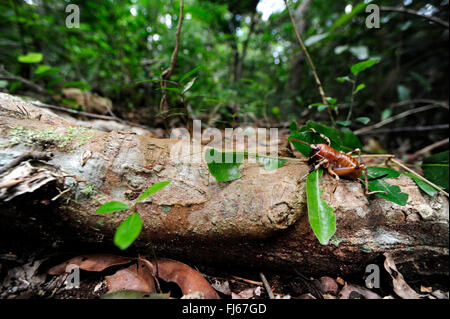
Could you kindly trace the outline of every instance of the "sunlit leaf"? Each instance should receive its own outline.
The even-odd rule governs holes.
[[[443,152],[435,154],[424,159],[421,166],[424,174],[425,178],[429,180],[438,186],[445,189],[449,190],[449,150]]]
[[[352,73],[352,74],[356,75],[365,70],[371,67],[377,63],[380,59],[376,58],[372,59],[371,59],[357,63],[351,66],[350,69]]]
[[[157,192],[163,188],[170,184],[170,181],[163,181],[154,184],[150,187],[145,190],[138,198],[136,202],[139,202],[143,200]]]
[[[129,209],[130,207],[126,204],[122,202],[116,201],[113,201],[105,203],[99,207],[96,211],[96,213],[101,214],[113,213],[116,212]]]
[[[214,176],[217,181],[222,182],[231,181],[240,178],[239,168],[242,164],[244,160],[244,155],[231,152],[220,152],[216,150],[212,149],[207,149],[205,152],[205,159],[207,163],[210,173]]]
[[[37,63],[41,62],[43,58],[43,54],[41,53],[31,52],[27,54],[22,56],[20,56],[18,57],[18,61],[22,63]]]
[[[123,250],[127,249],[137,238],[141,231],[143,223],[138,213],[133,213],[125,220],[118,227],[114,236],[114,242],[116,246]]]
[[[322,174],[322,170],[315,170],[308,175],[307,180],[307,196],[308,218],[314,233],[322,245],[327,245],[330,238],[332,237],[336,230],[336,216],[333,212],[333,210],[321,197],[322,192],[320,189],[319,181]]]

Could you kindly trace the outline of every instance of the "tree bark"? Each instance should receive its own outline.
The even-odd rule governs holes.
[[[297,95],[301,86],[303,69],[305,62],[305,57],[302,51],[300,51],[293,55],[291,61],[291,68],[290,70],[286,88],[288,92],[289,96]],[[301,36],[304,33],[306,24],[304,18],[304,16],[310,5],[310,0],[304,0],[297,8],[294,13],[293,16],[296,23],[296,29]]]
[[[365,197],[362,186],[357,182],[341,180],[337,183],[325,173],[321,180],[324,200],[335,210],[337,230],[329,245],[321,245],[311,230],[307,215],[305,182],[300,179],[309,169],[304,163],[290,162],[273,172],[266,172],[255,163],[244,163],[240,169],[243,177],[231,182],[218,182],[211,176],[205,163],[180,162],[171,157],[171,150],[178,140],[146,138],[129,132],[74,131],[72,123],[11,95],[0,93],[0,144],[4,146],[0,154],[0,168],[8,165],[18,157],[28,152],[51,152],[53,156],[50,160],[25,162],[31,174],[15,180],[16,184],[5,186],[5,182],[11,182],[12,167],[0,176],[0,233],[12,229],[43,234],[56,231],[62,239],[109,246],[116,228],[130,214],[126,212],[102,215],[96,214],[95,210],[104,202],[116,200],[132,204],[142,191],[156,182],[170,180],[171,184],[136,207],[143,220],[143,229],[132,249],[147,253],[150,241],[159,255],[184,257],[193,261],[215,264],[297,270],[309,274],[327,273],[344,275],[363,271],[364,267],[386,252],[391,254],[399,267],[403,266],[418,274],[437,274],[448,275],[449,218],[447,198],[440,195],[430,197],[420,192],[412,180],[405,176],[389,181],[410,195],[406,206],[401,206],[377,197]],[[17,106],[27,109],[29,116],[18,112]],[[19,187],[23,193],[6,201],[5,196],[19,194]]]

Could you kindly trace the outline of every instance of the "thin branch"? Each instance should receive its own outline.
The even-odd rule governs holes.
[[[416,16],[425,19],[432,21],[448,29],[449,27],[449,23],[436,17],[422,14],[414,10],[405,8],[403,7],[390,7],[384,6],[386,7],[380,7],[380,11],[393,12],[404,13]]]
[[[268,294],[270,299],[275,299],[275,297],[271,288],[266,278],[262,272],[259,273],[261,279]]]
[[[170,80],[170,78],[173,73],[176,63],[180,46],[180,39],[183,17],[183,13],[184,5],[183,0],[180,0],[180,10],[176,32],[176,41],[174,49],[171,58],[171,63],[168,69],[163,71],[161,77],[161,88],[165,88],[167,84],[166,81]],[[162,96],[160,104],[160,110],[167,110],[167,94],[166,90],[163,90]]]
[[[47,94],[46,90],[43,87],[28,80],[19,76],[17,76],[9,72],[5,69],[3,65],[0,65],[0,80],[14,81],[18,81],[32,88],[38,92],[43,94]]]
[[[361,132],[356,133],[356,130],[355,133],[357,135],[364,135],[385,134],[393,133],[406,132],[413,132],[426,131],[443,130],[447,130],[450,126],[449,124],[440,124],[436,125],[423,126],[405,127],[401,127],[382,129],[377,129],[369,131]]]
[[[435,184],[418,174],[414,171],[393,158],[389,158],[388,160],[394,163],[400,167],[411,173],[420,179],[433,187],[438,190],[442,193],[448,197],[450,195],[441,188]]]
[[[298,41],[305,55],[313,73],[318,90],[320,95],[322,99],[322,103],[325,105],[329,105],[326,99],[326,96],[319,78],[314,64],[304,44],[302,39],[297,30],[294,18],[293,17],[289,6],[287,2],[287,0],[284,0],[290,19],[296,35]],[[331,108],[327,108],[331,121],[334,123],[334,118],[330,109]]]
[[[381,127],[389,123],[416,113],[423,112],[437,107],[441,107],[441,105],[434,104],[430,104],[417,108],[411,109],[409,110],[396,115],[372,125],[365,127],[355,131],[354,132],[356,135],[373,130],[374,129]]]
[[[419,157],[429,152],[430,152],[436,148],[437,148],[444,145],[449,144],[449,138],[445,138],[445,139],[438,141],[434,143],[423,148],[412,155],[408,157],[408,162],[411,162],[415,160]]]
[[[84,116],[90,118],[100,119],[105,120],[122,122],[123,123],[131,126],[138,127],[148,130],[149,130],[149,127],[118,118],[118,117],[107,116],[105,115],[94,114],[82,111],[78,111],[71,109],[59,106],[52,105],[40,102],[41,101],[32,101],[30,103],[36,106],[55,110],[80,116]]]

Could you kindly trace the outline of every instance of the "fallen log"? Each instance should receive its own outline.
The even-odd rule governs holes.
[[[217,182],[210,174],[204,162],[185,162],[172,159],[171,151],[177,140],[148,138],[122,131],[104,132],[80,128],[45,109],[41,109],[17,97],[0,93],[0,168],[9,167],[0,177],[0,231],[4,233],[13,229],[25,234],[34,232],[43,236],[49,232],[57,233],[61,239],[77,243],[92,243],[98,245],[110,245],[116,228],[130,214],[126,212],[102,215],[96,214],[95,210],[104,202],[116,200],[131,204],[141,192],[156,182],[170,180],[171,184],[136,207],[144,223],[141,234],[131,249],[147,253],[149,243],[155,246],[157,253],[162,256],[182,257],[196,262],[253,267],[294,269],[309,274],[344,274],[361,273],[367,265],[386,252],[392,255],[399,269],[405,268],[419,275],[439,274],[448,276],[449,218],[447,198],[441,195],[430,197],[420,191],[412,180],[405,176],[388,181],[401,187],[401,191],[409,194],[407,205],[401,206],[374,196],[366,197],[360,183],[342,180],[337,183],[326,174],[320,181],[324,200],[335,210],[337,230],[329,245],[321,245],[311,230],[307,215],[305,184],[301,179],[309,169],[305,164],[290,162],[275,171],[266,172],[256,163],[245,163],[240,167],[242,178],[231,182]],[[51,153],[52,157],[30,158],[11,169],[11,163],[30,152]]]

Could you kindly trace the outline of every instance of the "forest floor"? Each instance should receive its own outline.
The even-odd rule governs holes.
[[[269,299],[273,293],[273,299],[399,299],[398,291],[403,289],[400,283],[393,282],[386,271],[382,269],[383,262],[380,258],[378,265],[381,269],[380,288],[367,289],[364,278],[364,270],[359,274],[343,278],[324,273],[314,277],[302,274],[294,270],[292,272],[242,268],[237,266],[210,264],[195,264],[182,260],[177,260],[187,264],[202,274],[214,288],[222,299]],[[114,273],[119,267],[112,267],[100,272],[90,272],[81,270],[79,288],[71,287],[65,283],[67,275],[47,275],[48,269],[75,256],[88,253],[111,253],[111,252],[81,245],[72,250],[73,244],[67,245],[56,242],[44,242],[38,247],[35,240],[17,240],[11,245],[12,240],[0,240],[0,299],[99,299],[108,292],[108,286],[105,277]],[[449,299],[448,278],[436,277],[422,278],[405,278],[410,287],[424,299]],[[164,294],[170,292],[170,298],[180,299],[183,295],[181,289],[174,283],[160,280],[161,290]],[[261,272],[270,286],[270,292],[266,288],[261,277]]]

